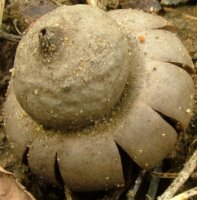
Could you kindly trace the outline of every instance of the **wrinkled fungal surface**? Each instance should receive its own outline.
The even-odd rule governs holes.
[[[57,173],[61,176],[64,184],[74,191],[93,191],[106,190],[116,187],[123,187],[125,183],[121,158],[120,148],[128,154],[129,158],[142,168],[149,170],[162,161],[173,148],[176,142],[178,132],[184,130],[187,126],[191,117],[194,91],[194,85],[191,76],[193,72],[193,64],[187,51],[175,34],[164,30],[169,25],[163,18],[135,10],[116,10],[106,13],[101,10],[85,5],[79,5],[70,7],[63,6],[38,19],[22,39],[17,50],[12,80],[11,79],[4,108],[5,128],[11,144],[18,157],[22,159],[27,156],[29,166],[33,173],[52,183],[58,183]]]

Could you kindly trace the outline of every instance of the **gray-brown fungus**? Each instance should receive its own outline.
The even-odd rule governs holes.
[[[63,6],[45,15],[35,22],[23,37],[17,49],[13,76],[8,89],[4,110],[5,126],[8,137],[16,154],[21,160],[27,153],[28,163],[31,170],[37,175],[52,183],[57,183],[56,170],[58,169],[64,183],[74,191],[96,191],[124,186],[125,182],[119,147],[128,154],[131,159],[142,168],[150,170],[165,158],[169,152],[173,149],[177,139],[177,132],[186,128],[191,117],[194,88],[193,80],[190,75],[193,71],[193,65],[191,59],[186,50],[175,34],[164,30],[168,24],[163,18],[135,10],[116,10],[107,13],[97,8],[85,5]]]

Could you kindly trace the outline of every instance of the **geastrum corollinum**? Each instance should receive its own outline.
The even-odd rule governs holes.
[[[193,70],[193,63],[187,51],[175,34],[164,30],[169,25],[163,18],[136,10],[115,10],[107,13],[99,9],[86,5],[77,5],[75,6],[62,6],[43,16],[35,22],[21,40],[17,50],[12,79],[10,83],[4,108],[5,124],[6,132],[15,152],[21,159],[27,156],[30,169],[37,175],[52,183],[56,183],[55,168],[58,168],[65,185],[74,191],[96,191],[118,187],[122,187],[125,182],[118,145],[126,152],[133,161],[142,168],[149,170],[164,159],[174,147],[177,137],[177,132],[186,128],[191,116],[194,88],[193,81],[191,77]]]

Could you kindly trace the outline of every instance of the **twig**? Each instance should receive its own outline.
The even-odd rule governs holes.
[[[160,178],[165,179],[173,179],[177,177],[178,175],[178,173],[170,173],[166,172],[168,173],[153,172],[152,173],[152,174]],[[197,172],[193,172],[190,177],[192,179],[197,180]]]
[[[7,40],[15,42],[19,42],[21,38],[21,36],[16,35],[7,33],[0,29],[0,40],[2,38]]]
[[[191,197],[196,195],[197,197],[197,187],[195,187],[178,195],[170,199],[171,200],[182,200],[189,199]]]
[[[167,173],[152,172],[152,174],[160,178],[167,179],[173,179],[177,177],[178,173],[171,173],[165,172]]]
[[[97,0],[87,0],[87,2],[88,4],[93,6],[96,7],[97,5]]]
[[[49,0],[54,3],[58,6],[61,6],[64,5],[56,0]]]
[[[160,180],[160,178],[155,175],[152,175],[151,180],[151,181],[148,192],[146,196],[146,198],[147,200],[150,199],[152,200],[155,199],[155,198],[157,191]],[[154,172],[161,172],[162,170],[162,165],[160,165],[154,168]]]
[[[14,18],[13,22],[15,29],[19,35],[20,35],[24,34],[18,29],[17,20],[15,19]]]
[[[142,170],[138,176],[135,182],[135,183],[134,187],[129,190],[127,194],[127,200],[134,200],[137,193],[141,185],[146,172],[145,170]]]
[[[186,163],[184,167],[179,174],[173,181],[172,183],[162,195],[163,196],[158,197],[158,200],[168,200],[173,197],[178,190],[186,181],[190,176],[195,169],[197,165],[197,149],[196,149],[191,157]]]
[[[181,13],[178,11],[172,8],[167,7],[163,7],[164,11],[167,12],[175,12],[180,14],[186,18],[190,19],[191,20],[197,20],[197,17],[193,16],[187,14]]]
[[[5,4],[5,0],[0,0],[0,27],[1,27],[3,16],[4,6]]]
[[[64,191],[66,199],[67,200],[72,200],[72,193],[70,189],[69,190],[68,186],[64,186]]]

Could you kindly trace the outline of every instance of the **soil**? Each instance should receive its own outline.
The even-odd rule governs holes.
[[[9,171],[13,172],[26,187],[35,197],[38,200],[61,200],[65,199],[64,190],[59,186],[54,186],[48,185],[41,180],[35,177],[26,166],[27,162],[25,159],[23,164],[12,154],[12,147],[9,146],[8,141],[5,135],[3,124],[2,107],[3,103],[5,100],[5,95],[10,76],[9,70],[11,69],[13,65],[17,42],[5,40],[0,38],[0,44],[1,48],[0,55],[0,103],[1,107],[0,114],[0,165]],[[185,45],[193,59],[196,70],[197,68],[197,3],[192,5],[188,4],[176,7],[165,7],[163,11],[159,14],[166,18],[174,26],[174,30]],[[177,145],[177,151],[172,153],[164,162],[166,171],[178,172],[182,168],[185,161],[191,154],[197,145],[197,106],[194,107],[194,115],[188,128],[186,133],[180,135]],[[123,191],[109,191],[103,198],[103,193],[95,195],[89,194],[88,196],[83,194],[74,194],[75,198],[74,199],[118,199],[118,197]],[[7,15],[4,24],[6,30],[16,34],[18,31],[13,31],[15,27],[10,23],[10,19]],[[158,191],[160,193],[169,185],[170,181],[161,181]],[[185,188],[190,188],[197,183],[191,179],[186,183]],[[194,74],[193,76],[197,87],[196,75]],[[149,177],[145,177],[145,183],[148,181]],[[146,190],[146,187],[144,183],[142,190]],[[146,197],[138,197],[138,199],[143,199]],[[120,199],[127,199],[125,196]]]

